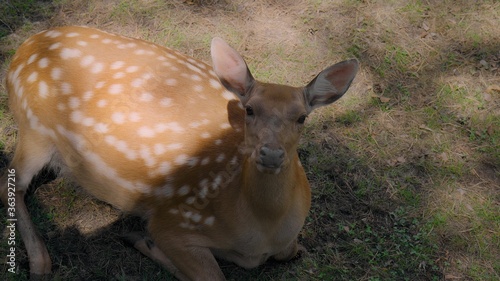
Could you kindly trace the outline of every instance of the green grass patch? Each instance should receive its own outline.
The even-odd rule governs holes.
[[[51,1],[21,0],[9,0],[3,2],[0,6],[0,18],[2,19],[0,22],[0,39],[11,33],[24,25],[30,25],[34,21],[38,21],[46,19],[53,13],[54,9]]]

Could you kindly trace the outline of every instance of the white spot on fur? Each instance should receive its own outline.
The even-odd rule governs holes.
[[[171,168],[171,164],[170,163],[165,161],[166,162],[161,162],[156,170],[156,172],[157,174],[166,175],[170,172]]]
[[[103,123],[98,123],[94,125],[94,130],[99,133],[107,133],[109,130],[108,125]]]
[[[202,199],[206,198],[206,196],[208,193],[208,188],[209,187],[205,186],[201,188],[198,194],[198,197]]]
[[[105,87],[103,86],[107,83],[104,81],[100,81],[95,84],[95,88],[99,89]]]
[[[131,86],[137,88],[142,86],[144,82],[144,80],[140,78],[138,78],[134,79],[131,83]]]
[[[36,81],[37,81],[38,76],[38,72],[35,71],[29,75],[27,79],[27,82],[32,83]]]
[[[199,62],[195,62],[196,65],[201,69],[206,69],[206,67],[203,63]]]
[[[182,155],[178,155],[175,159],[175,163],[179,165],[183,165],[187,163],[188,159],[188,156],[185,154],[180,154]]]
[[[170,98],[162,98],[160,101],[160,105],[164,107],[170,107],[172,104],[172,99]]]
[[[213,225],[215,221],[215,217],[213,216],[211,216],[209,217],[204,220],[204,224],[210,226],[212,226]]]
[[[82,98],[84,101],[88,101],[93,97],[94,93],[91,91],[86,91],[85,93],[84,91]]]
[[[189,69],[198,73],[203,74],[202,70],[200,69],[196,66],[190,63],[187,63],[186,65]],[[197,81],[201,81],[201,77],[200,80],[196,80],[199,78],[192,77],[192,79]],[[197,76],[199,77],[200,76],[196,75]]]
[[[196,166],[199,160],[199,158],[197,157],[192,157],[187,160],[187,164],[189,167],[193,167]]]
[[[137,66],[130,66],[128,67],[124,70],[128,73],[132,73],[135,72],[139,70],[139,67]]]
[[[116,70],[124,66],[125,64],[125,62],[123,61],[116,61],[114,62],[110,65],[110,67],[111,69]]]
[[[119,84],[114,84],[109,86],[108,92],[113,95],[120,94],[123,90],[123,85]]]
[[[40,97],[45,98],[47,98],[49,93],[49,89],[47,83],[44,81],[40,81],[39,84],[39,93]]]
[[[44,35],[51,38],[55,38],[61,36],[62,34],[63,33],[58,31],[52,30],[49,31]]]
[[[58,68],[56,67],[51,70],[51,78],[54,80],[60,80],[62,75],[62,71],[61,68]]]
[[[61,83],[61,91],[63,95],[68,95],[72,93],[72,85],[70,83],[64,82],[65,83]]]
[[[156,134],[155,130],[152,129],[146,126],[143,126],[139,128],[137,132],[140,137],[149,138],[153,138]]]
[[[137,112],[131,112],[128,117],[131,122],[139,122],[141,119],[141,117],[139,113]]]
[[[232,93],[226,90],[224,91],[223,91],[222,95],[224,99],[228,100],[232,100],[236,99],[235,95]]]
[[[140,49],[137,50],[136,51],[135,49],[134,54],[138,55],[142,55],[146,54],[146,50]]]
[[[153,74],[148,72],[146,73],[145,73],[141,76],[144,80],[148,80],[152,78],[153,78]]]
[[[105,107],[107,104],[108,103],[107,100],[102,99],[98,101],[97,104],[98,107]]]
[[[78,111],[75,111],[71,112],[70,118],[72,122],[77,123],[81,123],[84,117],[82,112],[77,110]]]
[[[96,63],[91,67],[90,71],[95,74],[101,72],[104,68],[104,64],[102,63]]]
[[[193,87],[194,91],[198,92],[202,92],[204,90],[203,86],[199,85],[196,85]]]
[[[220,123],[220,128],[223,129],[227,129],[231,128],[231,125],[228,123],[222,123],[221,125]]]
[[[214,79],[209,79],[210,86],[215,89],[221,89],[222,87],[219,81],[218,81]]]
[[[67,59],[79,57],[81,56],[81,52],[79,49],[63,48],[60,53],[60,56],[61,58],[66,60]]]
[[[85,117],[82,121],[81,123],[85,126],[89,127],[94,125],[95,123],[95,119],[91,117]]]
[[[196,199],[195,197],[188,197],[185,202],[190,205],[194,203]]]
[[[220,185],[222,182],[222,177],[220,173],[219,173],[212,183],[211,189],[212,188],[214,190],[218,189]]]
[[[43,58],[38,61],[38,66],[43,69],[44,68],[46,68],[47,67],[49,63],[49,59],[47,58]]]
[[[173,78],[170,78],[165,80],[165,84],[169,86],[176,86],[178,82],[177,79]]]
[[[34,62],[35,60],[38,56],[38,54],[34,54],[30,56],[27,62],[28,65]]]
[[[173,143],[168,145],[165,147],[169,150],[179,150],[183,148],[183,144],[181,143]]]
[[[141,157],[144,161],[146,165],[146,166],[151,167],[156,164],[156,160],[151,154],[151,152],[148,146],[142,145],[139,151]]]
[[[238,158],[239,157],[235,156],[230,160],[230,164],[234,166],[235,165],[236,165],[238,161]]]
[[[153,146],[153,150],[155,154],[156,155],[160,155],[167,151],[166,150],[165,146],[162,144],[158,143]]]
[[[191,218],[192,221],[196,223],[198,223],[201,219],[202,218],[201,215],[200,215],[196,213],[197,214],[193,214]]]
[[[197,128],[201,126],[202,125],[201,122],[200,122],[194,121],[196,122],[192,122],[187,125],[191,128]]]
[[[188,185],[184,185],[178,189],[177,193],[179,196],[183,196],[187,195],[190,191],[190,186]]]
[[[210,163],[210,158],[209,157],[205,157],[201,162],[200,164],[202,165],[206,165]]]
[[[114,147],[115,148],[120,152],[124,154],[127,159],[133,160],[137,159],[137,154],[134,150],[130,149],[125,141],[117,139],[116,137],[111,135],[107,135],[104,139],[109,145]]]
[[[70,97],[69,102],[68,104],[71,109],[75,109],[79,107],[80,105],[80,99],[76,97]]]
[[[155,126],[155,130],[160,133],[161,133],[167,130],[177,133],[180,133],[184,131],[184,128],[180,126],[177,122],[171,122],[167,123],[160,123],[156,125]]]
[[[91,55],[86,55],[88,56],[84,56],[80,62],[80,64],[82,67],[86,67],[90,65],[95,61],[95,57]]]
[[[117,124],[122,124],[124,123],[126,118],[125,114],[124,114],[120,112],[114,112],[111,116],[112,121]]]
[[[62,44],[61,42],[57,42],[53,44],[51,45],[50,45],[48,49],[50,50],[54,50],[59,48],[63,45]]]
[[[225,158],[225,154],[223,153],[222,153],[216,158],[216,162],[219,163],[223,162]]]
[[[152,94],[147,92],[143,92],[143,94],[142,92],[139,98],[140,101],[144,102],[148,102],[152,101],[154,97],[153,96]]]
[[[119,79],[125,77],[126,74],[123,72],[118,72],[112,75],[114,76],[111,76],[115,79]]]

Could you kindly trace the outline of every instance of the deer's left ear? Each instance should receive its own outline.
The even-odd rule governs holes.
[[[308,113],[316,108],[333,103],[341,97],[347,91],[359,68],[357,59],[352,59],[338,63],[327,68],[321,72],[305,87],[304,92],[305,99]]]

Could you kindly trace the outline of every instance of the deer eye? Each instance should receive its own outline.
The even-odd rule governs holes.
[[[299,124],[303,124],[304,123],[307,116],[308,115],[303,115],[299,117],[297,121]]]
[[[253,116],[254,114],[253,108],[250,106],[246,106],[246,112],[247,116]]]

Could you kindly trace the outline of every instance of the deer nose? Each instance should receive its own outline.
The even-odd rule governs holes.
[[[261,147],[260,152],[260,164],[267,168],[279,168],[283,162],[285,154],[283,149],[279,148],[273,148],[267,145],[265,145]]]

